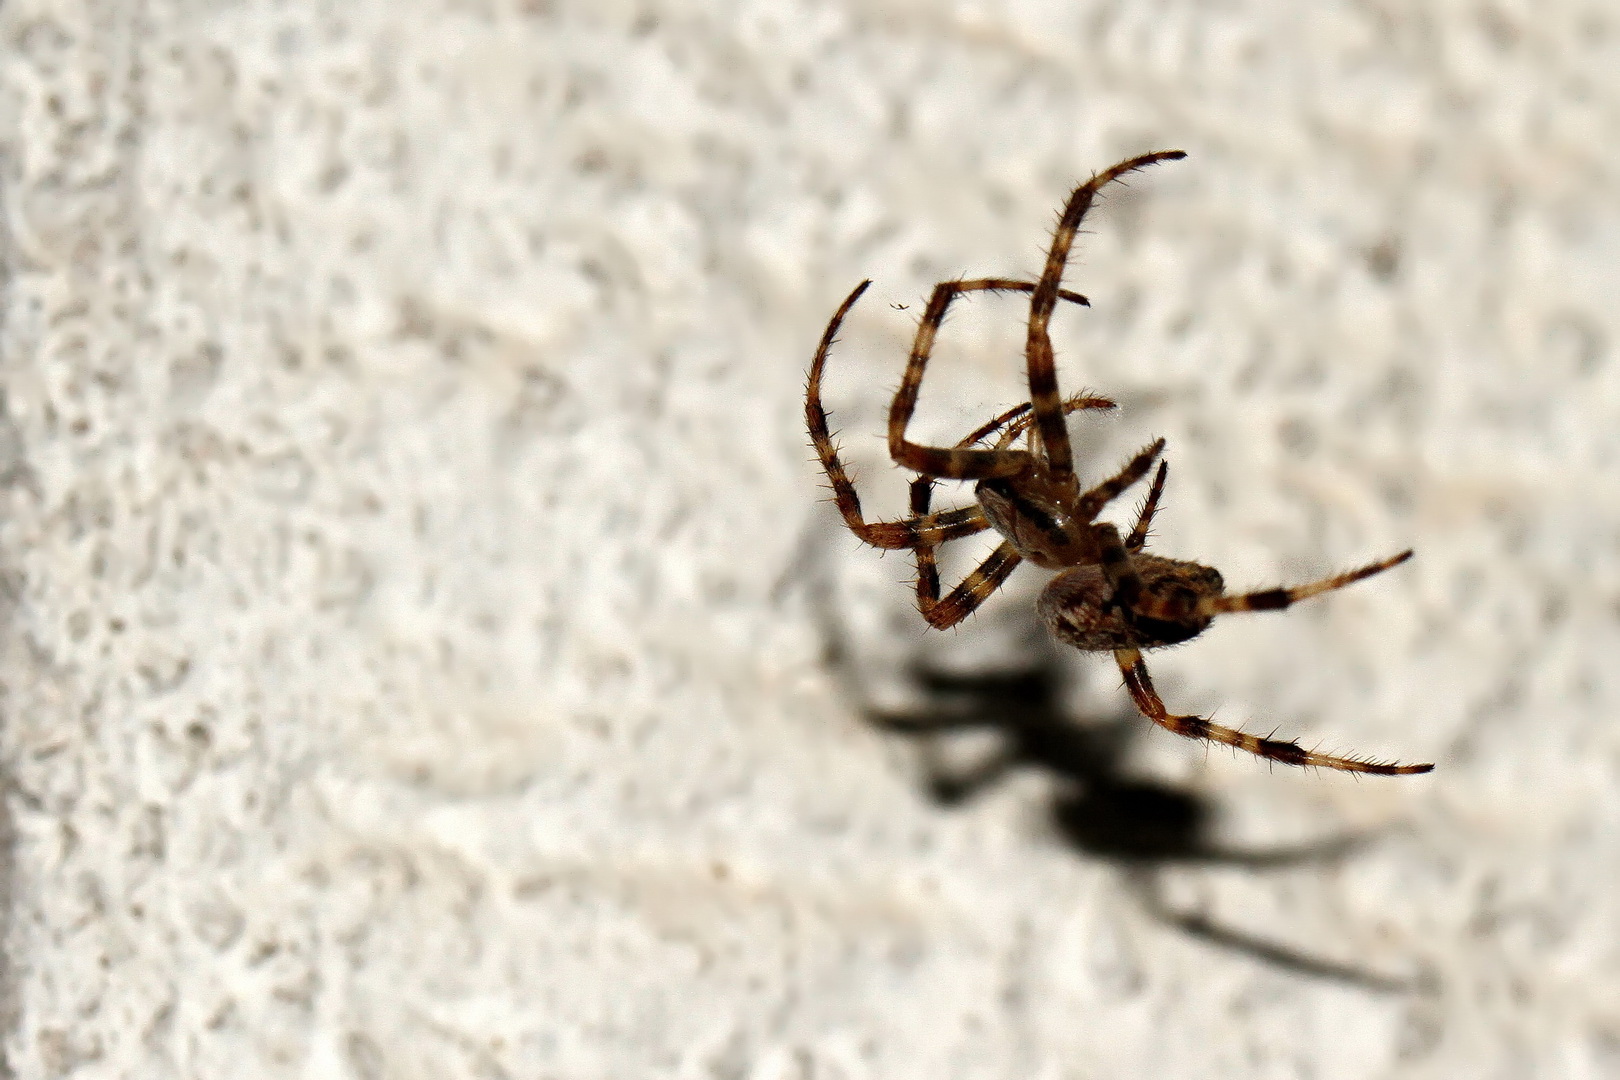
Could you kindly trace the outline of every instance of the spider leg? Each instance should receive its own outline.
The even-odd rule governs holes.
[[[924,541],[915,546],[917,573],[916,589],[919,609],[928,623],[938,629],[946,629],[962,621],[987,599],[1006,579],[1022,560],[1011,542],[1004,542],[945,597],[940,599],[940,584],[935,554],[938,545]],[[933,480],[923,477],[913,482],[911,492],[913,514],[927,516]]]
[[[1075,505],[1074,516],[1084,521],[1093,520],[1103,507],[1143,477],[1165,446],[1165,439],[1159,438],[1139,452],[1114,476],[1102,482],[1079,497]]]
[[[1039,283],[1007,278],[982,278],[959,281],[961,292],[977,291],[1033,293]],[[1090,300],[1085,296],[1067,289],[1059,289],[1058,298],[1083,306],[1090,306]]]
[[[966,448],[984,440],[1010,424],[1008,431],[996,443],[995,449],[1004,449],[1028,423],[1022,419],[1028,412],[1031,406],[1026,402],[1007,410],[973,431],[959,442],[958,446]]]
[[[1392,557],[1305,585],[1270,589],[1243,594],[1212,597],[1201,604],[1202,612],[1209,615],[1245,611],[1278,610],[1284,609],[1301,600],[1323,593],[1339,589],[1399,565],[1412,557],[1413,551],[1409,549]]]
[[[958,294],[979,291],[1034,291],[1036,285],[1002,277],[940,282],[935,287],[918,326],[907,368],[890,407],[888,436],[891,459],[902,466],[934,477],[962,480],[990,479],[1018,475],[1029,470],[1033,458],[1027,451],[1004,449],[977,449],[959,445],[951,448],[925,446],[907,441],[905,433],[916,406],[923,374],[939,329],[949,306]],[[1059,297],[1082,305],[1090,303],[1082,295],[1062,290],[1053,294],[1053,305]]]
[[[1022,559],[1010,542],[1003,542],[977,567],[943,599],[939,598],[939,581],[932,548],[920,546],[918,550],[918,606],[926,621],[935,628],[946,629],[962,621],[1000,587]]]
[[[1081,222],[1101,188],[1129,173],[1160,161],[1180,159],[1186,155],[1180,151],[1163,151],[1130,158],[1096,175],[1073,191],[1060,217],[1041,278],[1032,292],[1026,351],[1030,397],[1037,420],[1039,437],[1051,476],[1059,484],[1072,484],[1074,475],[1072,449],[1060,405],[1053,349],[1047,329],[1061,291],[1061,279],[1072,244]]]
[[[806,400],[806,422],[814,447],[831,484],[835,502],[846,524],[855,535],[868,544],[885,549],[915,548],[922,543],[938,543],[953,538],[972,535],[989,527],[981,509],[975,506],[897,522],[866,522],[862,515],[858,494],[840,459],[829,429],[827,414],[822,406],[820,384],[828,353],[843,319],[869,285],[868,281],[858,285],[834,314],[820,342],[807,379]]]
[[[1031,407],[1029,403],[1023,403],[984,425],[959,445],[968,445],[986,438],[1004,425],[1009,425],[995,444],[995,449],[1005,449],[1033,423],[1033,417],[1028,414]],[[1112,409],[1117,407],[1116,403],[1108,399],[1081,393],[1063,402],[1064,415],[1084,409]]]
[[[1125,546],[1128,551],[1133,553],[1141,550],[1144,546],[1165,485],[1168,467],[1167,463],[1161,461],[1146,499],[1139,510],[1136,523],[1125,541]]]
[[[1130,552],[1113,523],[1093,523],[1086,533],[1092,549],[1084,562],[1097,564],[1112,588],[1111,605],[1130,609],[1134,608],[1142,594],[1142,582],[1130,559]],[[1163,449],[1165,441],[1161,438],[1142,450],[1115,475],[1087,492],[1077,500],[1074,517],[1081,521],[1090,521],[1110,501],[1143,476]]]
[[[1209,740],[1243,750],[1260,757],[1293,765],[1322,767],[1344,771],[1388,775],[1426,773],[1433,769],[1433,763],[1407,765],[1328,755],[1306,750],[1296,742],[1263,738],[1221,726],[1199,716],[1179,716],[1169,714],[1152,683],[1140,652],[1135,648],[1115,649],[1115,658],[1134,702],[1145,717],[1167,730],[1182,736]]]

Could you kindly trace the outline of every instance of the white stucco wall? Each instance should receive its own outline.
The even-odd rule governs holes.
[[[4,243],[0,730],[4,769],[4,1065],[17,1077],[613,1078],[1620,1076],[1620,70],[1620,20],[1607,4],[956,3],[258,2],[15,0],[0,8]],[[1115,190],[1091,222],[1068,281],[1096,306],[1059,316],[1064,385],[1116,396],[1120,414],[1074,424],[1088,477],[1160,433],[1173,468],[1157,549],[1214,563],[1238,587],[1304,579],[1414,545],[1419,558],[1385,577],[1285,615],[1235,618],[1153,664],[1171,705],[1333,748],[1439,763],[1432,776],[1390,781],[1296,772],[1182,742],[1135,719],[1105,660],[1057,655],[1031,629],[1032,570],[958,634],[926,633],[905,599],[905,560],[854,546],[820,498],[801,420],[803,371],[827,315],[857,279],[878,281],[835,354],[828,395],[874,515],[904,506],[879,436],[919,298],[946,275],[1034,272],[1055,210],[1075,181],[1127,154],[1170,145],[1191,154]],[[930,761],[967,768],[998,753],[994,731],[918,739],[868,723],[876,713],[952,714],[907,676],[919,664],[966,675],[1064,667],[1060,712],[1128,782],[1212,815],[1212,845],[1257,851],[1358,834],[1355,850],[1272,868],[1173,859],[1125,867],[1059,827],[1097,781],[1024,767],[953,806],[929,797]],[[1019,399],[1019,303],[980,299],[952,320],[919,420],[942,436]]]

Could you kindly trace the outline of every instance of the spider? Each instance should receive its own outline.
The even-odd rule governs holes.
[[[1168,711],[1151,681],[1142,653],[1195,638],[1220,614],[1281,609],[1385,571],[1411,558],[1412,550],[1305,585],[1229,595],[1215,568],[1147,553],[1144,549],[1169,469],[1161,460],[1133,528],[1123,538],[1115,524],[1095,520],[1104,507],[1147,474],[1165,447],[1162,437],[1139,452],[1113,476],[1083,491],[1076,477],[1066,417],[1075,412],[1113,409],[1116,403],[1097,396],[1060,397],[1048,327],[1059,299],[1089,307],[1088,298],[1060,287],[1077,229],[1102,187],[1157,162],[1184,158],[1182,151],[1159,151],[1124,160],[1077,187],[1065,203],[1038,282],[1001,278],[960,279],[936,284],[920,320],[905,373],[890,406],[887,449],[895,463],[918,474],[910,486],[910,516],[899,521],[867,522],[830,432],[820,390],[827,355],[843,320],[871,283],[862,281],[833,314],[814,356],[807,380],[806,417],[809,433],[846,526],[863,542],[882,549],[910,549],[915,557],[917,603],[928,624],[941,630],[960,623],[1002,585],[1021,560],[1058,572],[1038,599],[1037,612],[1053,637],[1083,651],[1112,652],[1135,706],[1146,718],[1178,735],[1217,742],[1286,764],[1386,775],[1428,773],[1433,763],[1401,764],[1309,751],[1295,742],[1259,736]],[[1026,348],[1029,401],[1003,412],[950,447],[919,445],[905,436],[937,332],[954,298],[974,291],[1030,293]],[[935,554],[944,543],[988,530],[1001,534],[1001,545],[942,598]],[[931,492],[936,479],[975,482],[976,505],[944,511],[931,510]]]

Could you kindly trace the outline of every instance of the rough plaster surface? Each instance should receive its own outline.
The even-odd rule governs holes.
[[[12,0],[3,9],[3,636],[5,1068],[18,1077],[1086,1078],[1090,1077],[1620,1076],[1620,65],[1620,23],[1609,3],[1027,3],[201,2]],[[1064,379],[1118,397],[1119,416],[1074,425],[1092,477],[1155,433],[1169,437],[1172,489],[1156,543],[1256,586],[1318,574],[1412,544],[1420,558],[1386,577],[1289,615],[1233,619],[1154,664],[1171,704],[1328,746],[1440,763],[1432,777],[1388,782],[1292,772],[1186,744],[1132,720],[1106,664],[1049,650],[1028,625],[1033,570],[956,635],[925,634],[904,596],[905,561],[853,546],[818,498],[800,417],[803,372],[825,316],[858,278],[878,279],[835,356],[829,396],[875,513],[903,505],[877,435],[919,297],[948,274],[1033,272],[1054,209],[1075,180],[1125,154],[1170,145],[1190,151],[1103,203],[1068,281],[1097,306],[1059,317]],[[1212,843],[1255,852],[1357,833],[1354,851],[1283,865],[1106,859],[1058,825],[1085,785],[1044,768],[1017,769],[953,806],[929,797],[929,762],[982,762],[998,753],[994,731],[918,739],[877,729],[867,717],[936,707],[911,671],[1006,672],[1063,663],[1074,730],[1117,734],[1119,774],[1210,810]],[[942,437],[1019,398],[1017,302],[977,301],[951,322],[920,421]]]

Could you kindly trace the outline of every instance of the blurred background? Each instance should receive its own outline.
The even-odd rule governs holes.
[[[934,1078],[1620,1076],[1620,345],[1620,18],[1603,3],[755,2],[500,0],[197,3],[15,0],[0,10],[3,252],[0,597],[4,1071],[19,1076]],[[1235,589],[1306,580],[1414,546],[1412,563],[1289,613],[1234,617],[1150,662],[1170,707],[1328,749],[1438,764],[1430,776],[1386,779],[1297,771],[1174,738],[1134,715],[1109,659],[1058,650],[1032,618],[1044,573],[1027,567],[959,631],[928,631],[910,604],[908,560],[856,544],[828,505],[803,427],[803,377],[826,318],[859,279],[876,279],[832,355],[826,398],[872,518],[900,516],[906,478],[885,460],[883,421],[926,290],[954,274],[1033,276],[1068,190],[1121,157],[1171,146],[1189,153],[1110,189],[1087,224],[1065,283],[1093,299],[1054,324],[1064,388],[1109,394],[1122,408],[1073,419],[1082,477],[1096,480],[1157,434],[1172,466],[1153,550],[1216,565]],[[922,395],[918,431],[951,440],[1022,398],[1022,301],[976,297],[952,314]]]

